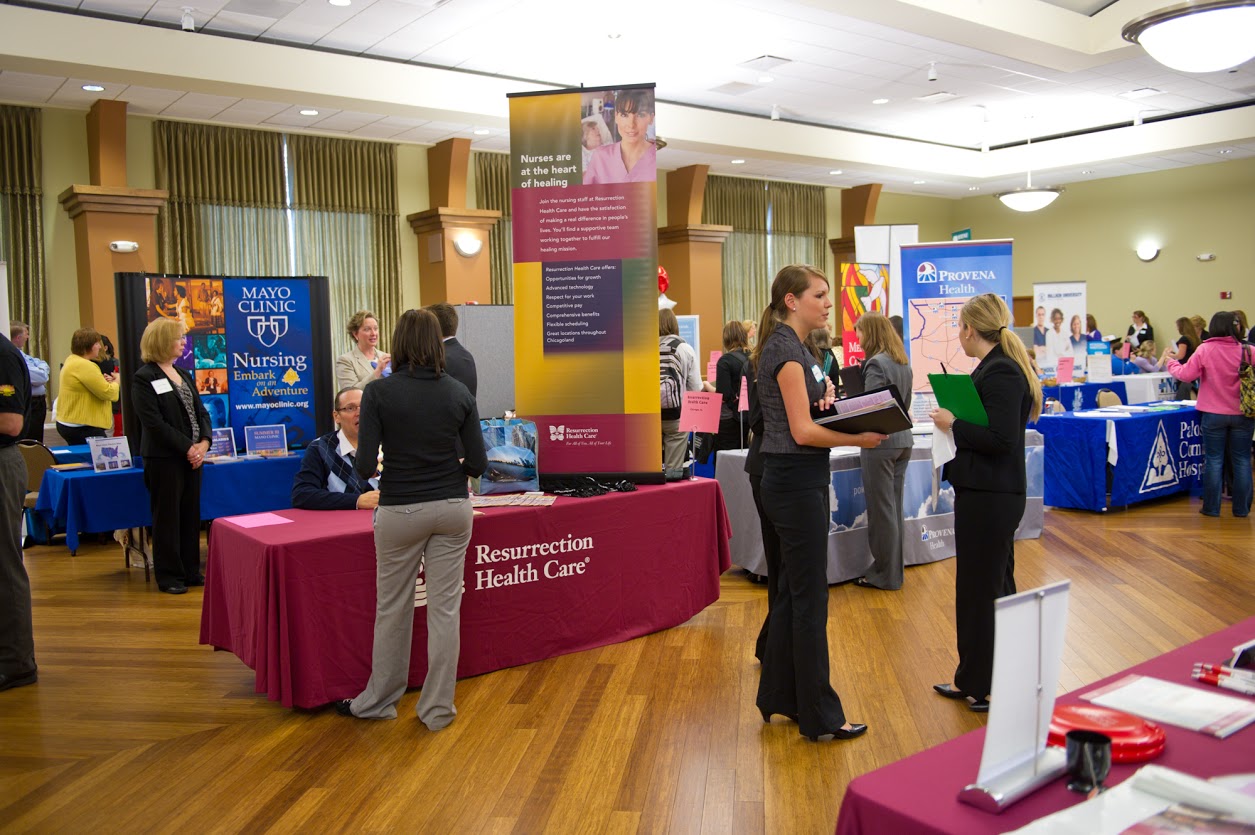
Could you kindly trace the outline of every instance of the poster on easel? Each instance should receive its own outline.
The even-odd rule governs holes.
[[[538,456],[544,476],[600,475],[644,481],[662,481],[661,417],[658,376],[657,189],[654,84],[513,94],[510,98],[511,194],[514,243],[515,376],[516,412],[536,422],[540,431]]]

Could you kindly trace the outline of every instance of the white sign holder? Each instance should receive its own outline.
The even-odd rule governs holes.
[[[994,815],[1066,772],[1065,750],[1046,745],[1053,710],[1065,636],[1070,581],[1063,581],[1002,598],[995,602],[996,631],[994,670],[989,717],[977,781],[961,790],[958,799]]]

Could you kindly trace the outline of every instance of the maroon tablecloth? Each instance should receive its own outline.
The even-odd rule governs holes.
[[[712,479],[641,487],[636,492],[583,499],[559,498],[553,506],[489,508],[476,520],[466,562],[458,675],[465,677],[630,639],[683,623],[719,597],[720,574],[730,566],[729,525],[720,488]],[[375,605],[375,563],[371,511],[280,511],[294,523],[247,529],[222,518],[212,528],[199,642],[232,652],[256,672],[256,689],[287,706],[310,708],[359,694],[369,678]],[[420,686],[426,673],[426,624],[420,599],[417,604],[409,684]]]
[[[837,835],[859,835],[931,833],[938,835],[974,835],[1005,832],[1082,801],[1084,796],[1068,791],[1063,777],[1015,804],[998,816],[959,802],[956,795],[976,778],[986,729],[980,729],[852,780],[843,799],[836,828]],[[1164,753],[1150,762],[1202,777],[1255,771],[1255,726],[1249,726],[1224,740],[1165,724],[1166,746]],[[1218,663],[1231,656],[1233,647],[1255,637],[1255,617],[1058,698],[1058,704],[1080,703],[1080,695],[1133,672],[1217,692],[1215,688],[1191,680],[1192,663],[1203,661]],[[1141,764],[1113,765],[1106,785],[1113,786],[1130,777]],[[925,692],[920,698],[933,698]]]

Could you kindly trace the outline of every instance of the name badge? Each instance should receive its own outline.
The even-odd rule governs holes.
[[[172,393],[172,385],[168,379],[163,377],[163,378],[152,381],[152,387],[157,394]]]
[[[818,365],[812,365],[811,367],[812,373],[816,382],[822,382],[823,378],[823,373]]]

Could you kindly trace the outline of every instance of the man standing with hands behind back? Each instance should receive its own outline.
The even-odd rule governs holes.
[[[354,471],[362,395],[362,389],[353,387],[344,389],[337,393],[333,409],[333,419],[338,426],[337,430],[321,436],[308,446],[293,485],[291,498],[293,507],[312,510],[336,510],[369,509],[377,507],[379,499],[378,479],[363,479]]]
[[[41,359],[30,356],[26,349],[30,334],[29,325],[19,321],[10,321],[10,339],[22,354],[27,366],[30,378],[31,392],[29,413],[21,437],[43,443],[44,422],[46,417],[46,386],[50,377],[50,365]]]
[[[0,334],[0,691],[36,683],[37,675],[34,653],[31,598],[29,580],[22,559],[20,523],[27,482],[27,472],[24,460],[16,446],[28,418],[31,388],[29,371],[22,352],[6,337]]]

